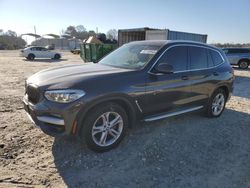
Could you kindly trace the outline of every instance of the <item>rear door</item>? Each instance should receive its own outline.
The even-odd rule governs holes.
[[[150,72],[146,80],[146,96],[147,102],[144,107],[144,113],[149,114],[153,114],[161,112],[165,112],[183,106],[189,102],[190,94],[191,89],[190,88],[189,72],[187,71],[188,67],[188,52],[186,46],[175,46],[169,48],[160,58],[158,62],[157,62],[155,66],[162,63],[166,63],[173,66],[173,73],[168,74],[158,73],[153,69]]]
[[[196,105],[204,105],[204,104],[208,99],[210,93],[214,90],[214,86],[217,81],[219,78],[220,74],[217,70],[216,66],[224,62],[221,56],[218,51],[211,49],[203,47],[195,46],[189,46],[188,48],[190,61],[189,65],[190,75],[190,79],[192,82],[191,92],[193,104]]]
[[[41,48],[41,56],[44,58],[51,58],[51,56],[49,50],[45,48]]]

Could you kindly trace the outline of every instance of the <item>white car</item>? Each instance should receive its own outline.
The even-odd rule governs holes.
[[[25,57],[30,60],[34,60],[36,58],[46,58],[59,59],[61,58],[61,54],[57,52],[46,49],[48,48],[43,47],[31,46],[32,47],[28,47],[22,50],[21,49],[21,54],[19,54],[23,57]]]

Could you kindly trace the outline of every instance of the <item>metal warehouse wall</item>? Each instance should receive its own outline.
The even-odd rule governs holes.
[[[206,43],[207,41],[207,35],[192,33],[182,32],[178,31],[174,31],[167,29],[157,29],[145,27],[144,28],[124,29],[118,30],[118,46],[120,46],[124,44],[132,41],[147,40],[188,40]]]
[[[207,35],[197,34],[192,33],[188,33],[184,32],[176,31],[167,30],[167,39],[170,40],[188,40],[200,42],[206,43],[207,41]]]

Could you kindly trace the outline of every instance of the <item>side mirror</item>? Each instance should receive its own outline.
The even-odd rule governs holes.
[[[173,66],[165,63],[162,63],[160,64],[155,67],[155,70],[159,73],[165,73],[170,74],[168,73],[173,73]]]

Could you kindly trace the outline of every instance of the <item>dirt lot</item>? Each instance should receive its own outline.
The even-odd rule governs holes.
[[[0,155],[0,187],[111,187],[238,187],[250,187],[250,70],[242,71],[235,69],[236,78],[235,91],[222,116],[216,119],[208,119],[197,113],[176,117],[152,123],[145,123],[130,131],[125,139],[117,149],[101,154],[97,154],[78,144],[75,139],[68,137],[55,139],[44,134],[30,123],[23,109],[21,101],[24,91],[24,79],[30,75],[42,69],[49,67],[83,62],[79,56],[66,53],[61,61],[43,60],[29,62],[18,56],[18,51],[0,51]]]

